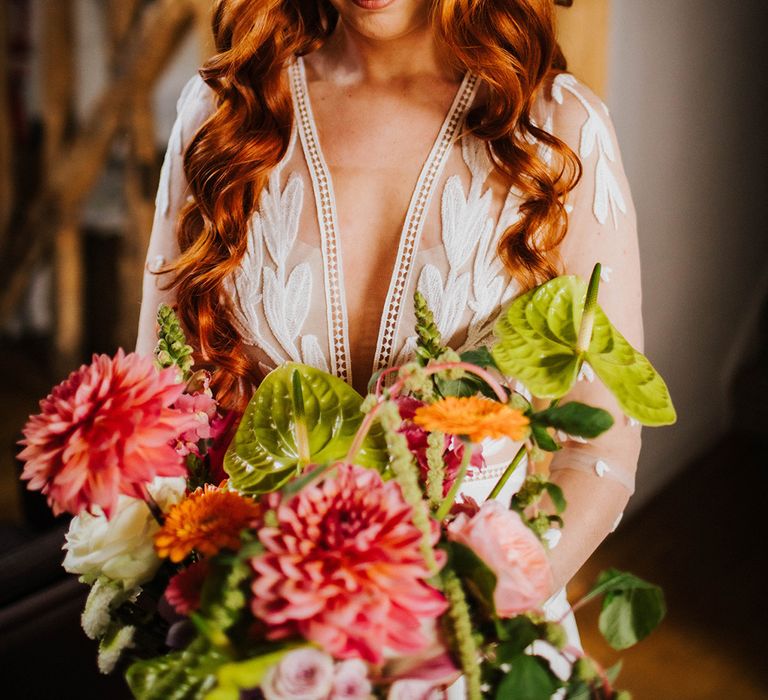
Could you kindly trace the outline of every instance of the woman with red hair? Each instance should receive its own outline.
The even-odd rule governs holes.
[[[214,388],[224,406],[241,409],[264,373],[287,360],[313,365],[338,375],[363,392],[372,372],[408,360],[415,346],[412,298],[418,288],[426,297],[444,339],[457,351],[490,342],[493,323],[502,305],[532,286],[563,272],[588,278],[595,261],[604,264],[600,304],[631,343],[642,351],[641,289],[635,213],[606,104],[568,71],[556,42],[553,0],[216,0],[212,22],[218,52],[186,86],[163,169],[147,262],[138,351],[150,353],[154,343],[154,315],[160,301],[175,303],[200,363],[217,367]],[[552,476],[568,499],[567,526],[549,552],[558,587],[546,609],[555,618],[568,609],[562,589],[615,524],[632,492],[640,445],[640,427],[623,415],[615,401],[586,367],[570,398],[606,408],[615,416],[615,428],[589,444],[568,438],[551,463]],[[465,492],[484,499],[517,446],[490,442],[484,450],[488,467],[466,484]],[[507,501],[521,481],[511,479],[501,497]]]

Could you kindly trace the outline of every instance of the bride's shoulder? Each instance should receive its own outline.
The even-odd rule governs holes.
[[[542,85],[533,106],[532,113],[536,123],[567,142],[580,142],[582,134],[582,129],[586,126],[612,133],[612,125],[610,111],[603,99],[586,83],[570,72],[559,72]]]
[[[196,73],[186,83],[182,89],[176,104],[177,118],[185,127],[197,129],[216,109],[215,93],[205,82],[200,75]]]

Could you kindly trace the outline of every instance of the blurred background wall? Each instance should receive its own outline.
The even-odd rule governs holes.
[[[765,610],[759,579],[751,575],[759,548],[748,535],[762,523],[758,508],[750,508],[748,492],[764,493],[768,378],[768,234],[763,214],[766,198],[766,145],[762,134],[766,87],[763,31],[768,27],[768,3],[763,0],[724,3],[713,0],[575,0],[572,8],[560,8],[562,43],[573,72],[600,93],[610,107],[638,214],[643,280],[646,353],[667,380],[680,417],[675,427],[645,431],[637,491],[624,524],[587,567],[576,589],[603,564],[623,565],[666,586],[670,602],[670,621],[641,649],[626,656],[626,684],[641,699],[766,698],[753,656],[762,646],[760,631],[739,622],[736,609]],[[35,499],[20,499],[13,453],[23,421],[50,386],[92,351],[113,352],[117,344],[133,346],[140,295],[140,278],[159,165],[175,115],[175,98],[211,47],[204,19],[209,0],[72,0],[74,53],[69,62],[46,50],[57,37],[44,24],[60,0],[3,0],[0,21],[15,32],[7,35],[6,92],[13,97],[12,125],[0,123],[2,134],[18,138],[4,158],[13,158],[17,207],[9,214],[7,194],[2,208],[9,217],[8,236],[0,239],[5,274],[0,289],[6,299],[30,236],[45,228],[57,241],[33,261],[0,330],[0,565],[0,651],[37,642],[19,606],[62,636],[73,651],[56,670],[74,678],[72,655],[86,644],[76,625],[81,593],[61,581],[59,540]],[[154,79],[136,78],[144,123],[121,123],[102,98],[126,76],[126,58],[152,29],[167,44],[162,55],[142,55],[139,66],[163,65]],[[82,178],[93,179],[64,222],[57,221],[60,199],[36,210],[41,187],[50,177]],[[718,488],[735,474],[746,491],[739,533],[706,527],[722,504]],[[80,139],[92,145],[107,128],[115,134],[101,150],[103,166],[91,177],[91,161],[83,157],[81,167],[63,168]],[[164,10],[144,25],[105,23],[105,12],[127,15],[142,4]],[[59,591],[51,617],[28,594],[32,586]],[[78,673],[92,673],[92,649],[87,649]],[[54,100],[65,102],[61,120],[52,119]],[[199,9],[179,19],[181,5]],[[115,685],[99,696],[120,697]],[[733,587],[731,578],[752,582]],[[54,148],[45,136],[56,133]],[[600,644],[587,634],[587,645]]]
[[[767,140],[763,137],[766,89],[765,33],[768,4],[763,0],[724,3],[713,0],[613,0],[610,27],[607,100],[613,116],[638,214],[643,279],[646,352],[667,379],[680,416],[674,428],[645,431],[636,496],[633,505],[637,509],[729,427],[733,413],[732,390],[738,371],[754,354],[760,310],[768,292],[768,221],[765,216]]]

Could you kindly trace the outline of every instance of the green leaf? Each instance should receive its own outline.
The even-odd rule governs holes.
[[[567,503],[562,488],[558,485],[552,482],[546,482],[544,488],[552,501],[558,514],[565,511]]]
[[[517,700],[550,700],[552,694],[562,686],[562,682],[552,671],[548,662],[541,657],[522,654],[511,661],[511,667],[509,671],[501,682],[496,692],[496,700],[509,700],[513,698]]]
[[[610,569],[600,575],[596,584],[585,597],[585,602],[599,595],[605,595],[599,620],[599,629],[610,645],[618,651],[630,647],[647,636],[660,624],[666,613],[666,607],[663,591],[657,586],[626,572]]]
[[[609,594],[605,597],[599,620],[599,629],[613,649],[622,650],[630,647],[646,637],[660,624],[666,613],[663,591],[655,585],[647,588],[639,588]]]
[[[300,473],[299,452],[296,437],[297,422],[292,399],[298,392],[291,375],[296,370],[305,413],[304,418],[311,462],[322,464],[344,458],[363,419],[360,409],[363,399],[353,388],[340,379],[315,368],[288,362],[270,373],[261,383],[247,407],[234,438],[225,456],[224,465],[235,487],[246,494],[259,494],[274,491]],[[385,437],[377,422],[366,438],[356,460],[361,466],[374,467],[384,472],[388,462]]]
[[[666,384],[646,358],[634,349],[610,322],[600,307],[596,305],[594,324],[590,343],[585,353],[577,351],[578,332],[581,322],[587,287],[582,279],[572,274],[555,278],[516,298],[496,322],[495,331],[498,340],[491,351],[499,369],[507,375],[519,379],[535,396],[554,399],[564,396],[573,386],[583,361],[588,361],[598,376],[613,394],[624,412],[645,425],[667,425],[677,420]]]
[[[496,665],[510,662],[519,655],[535,641],[542,638],[542,629],[526,615],[519,615],[513,618],[504,619],[500,618],[496,620],[496,630],[501,642],[496,648]]]
[[[480,346],[476,348],[462,352],[460,356],[462,361],[473,364],[482,368],[495,368],[496,364],[489,348],[485,346]]]
[[[129,687],[136,700],[188,700],[201,697],[216,684],[215,674],[220,665],[229,660],[221,651],[213,647],[203,638],[196,638],[185,650],[174,652],[152,659],[137,661],[127,669],[126,678]]]
[[[497,577],[485,563],[470,548],[455,542],[450,542],[450,557],[451,565],[456,574],[461,578],[466,588],[477,602],[481,604],[485,610],[492,614],[495,614],[494,594],[497,581]]]
[[[532,423],[530,427],[532,435],[535,440],[537,445],[543,450],[553,452],[560,450],[561,446],[556,442],[543,425],[535,423]]]
[[[567,403],[550,407],[533,415],[531,420],[563,431],[569,434],[586,438],[594,438],[606,431],[613,425],[613,417],[607,411],[578,402],[573,401]]]

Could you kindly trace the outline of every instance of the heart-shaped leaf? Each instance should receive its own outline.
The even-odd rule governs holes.
[[[279,488],[301,470],[299,435],[308,441],[308,456],[313,463],[322,464],[344,458],[363,419],[360,409],[363,399],[352,387],[340,379],[313,367],[288,362],[268,374],[257,389],[247,407],[234,438],[225,456],[224,466],[234,486],[243,493],[256,494],[270,492]],[[375,423],[357,455],[356,463],[384,471],[388,463],[386,444],[381,426]],[[303,402],[303,416],[293,408],[298,394]],[[298,378],[300,392],[295,385],[294,372]]]
[[[535,396],[553,399],[563,397],[573,386],[583,362],[588,362],[609,390],[613,393],[622,409],[627,415],[646,425],[654,426],[670,424],[677,419],[666,384],[645,356],[634,349],[611,323],[599,306],[595,307],[594,325],[587,351],[579,352],[578,338],[587,290],[585,281],[573,274],[555,278],[516,298],[496,322],[495,331],[498,341],[492,348],[493,358],[502,372],[521,381]]]
[[[495,697],[499,700],[508,700],[512,698],[519,698],[527,700],[549,700],[552,696],[562,685],[562,681],[555,675],[547,661],[543,657],[521,654],[510,662],[510,669],[498,687]]]

